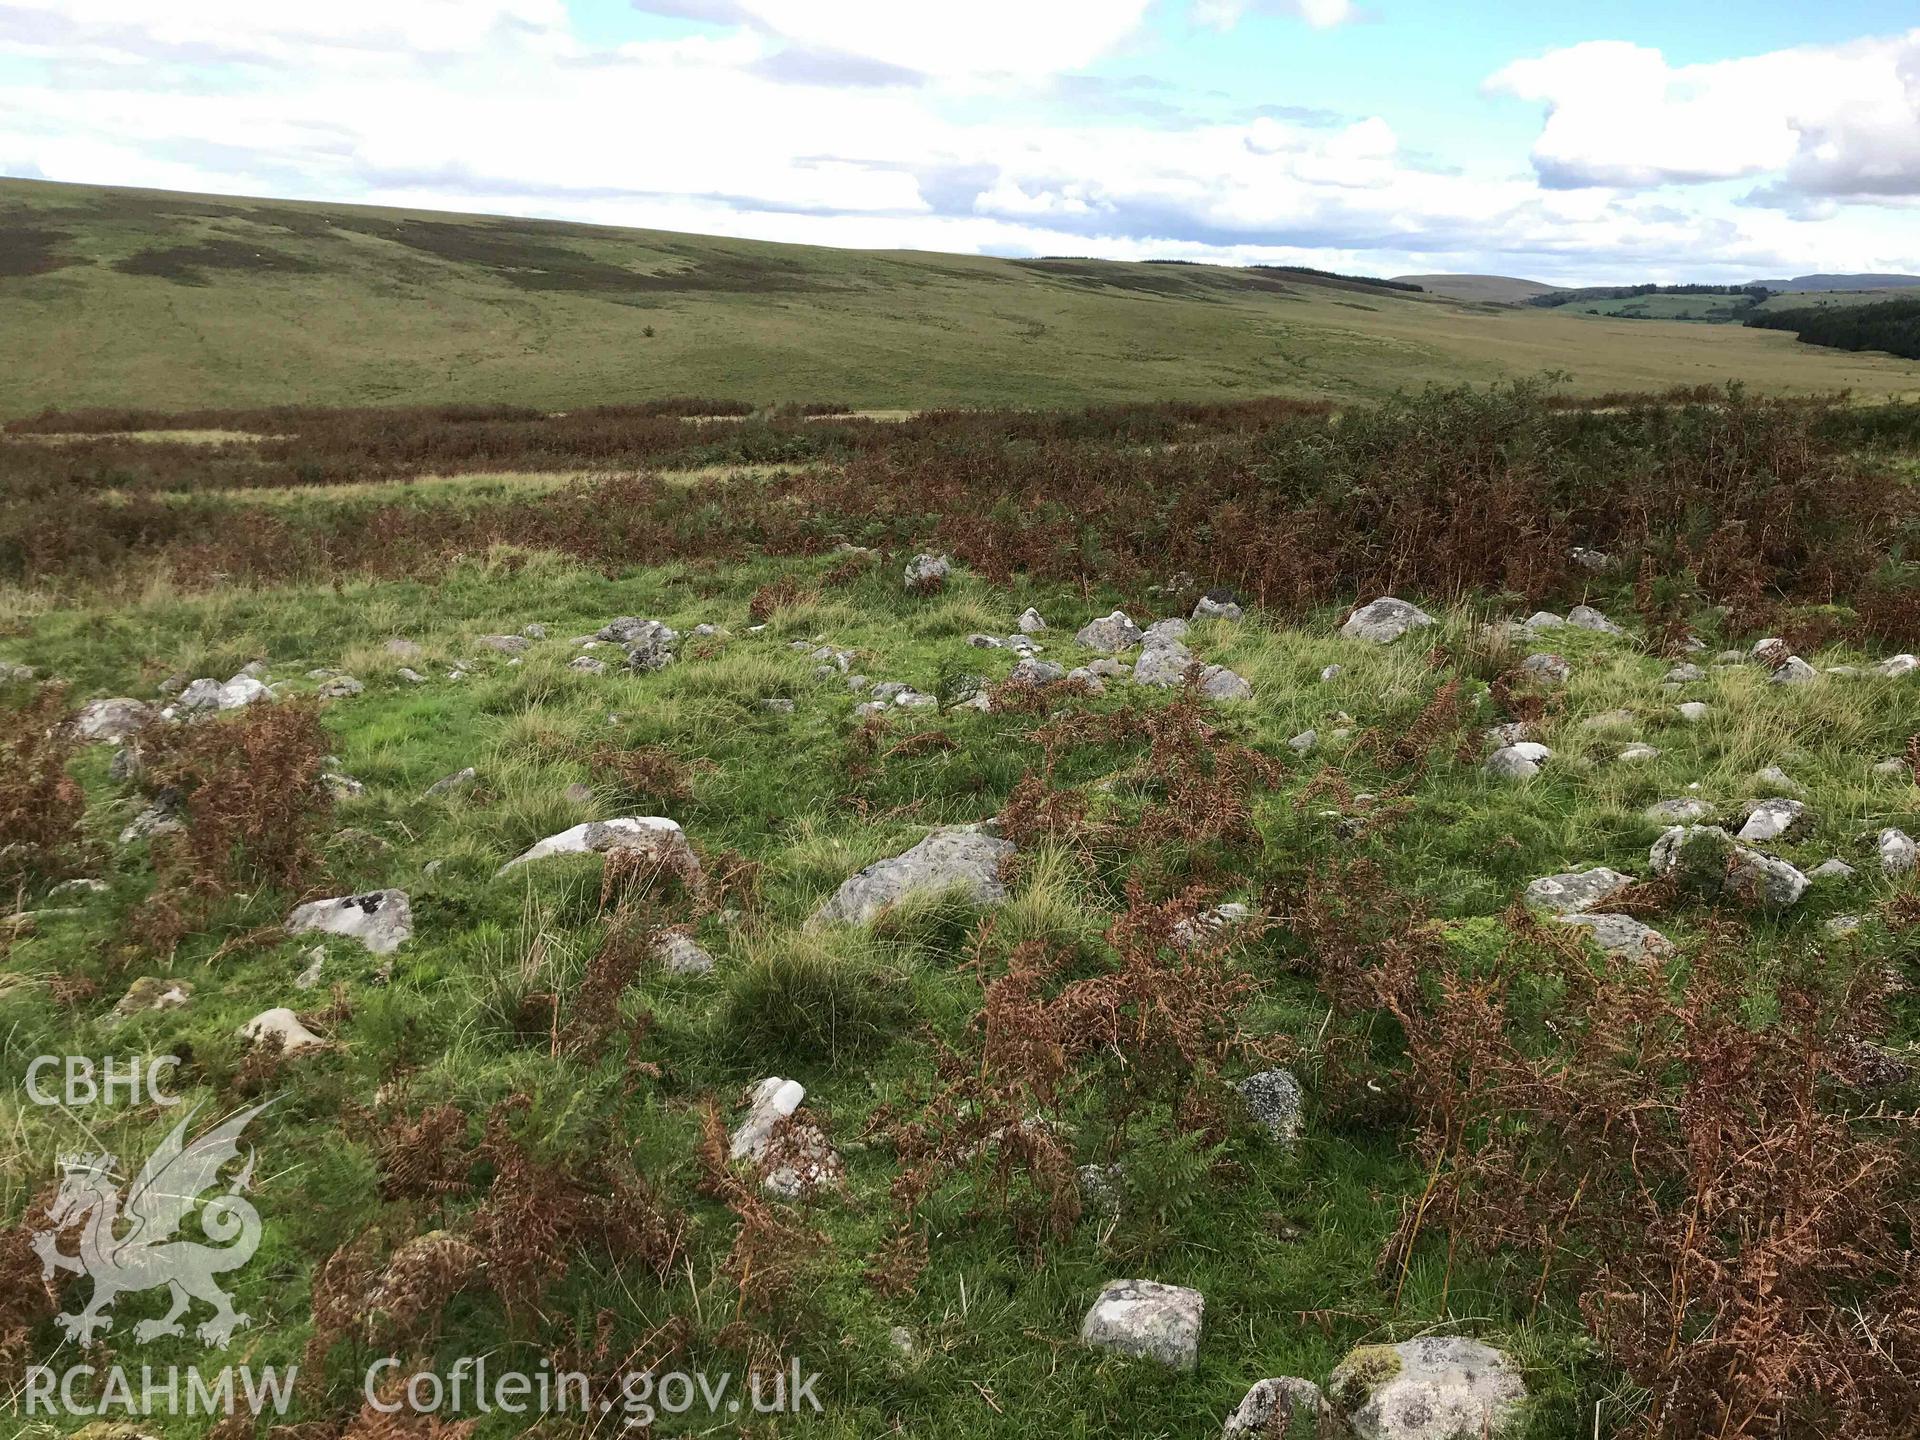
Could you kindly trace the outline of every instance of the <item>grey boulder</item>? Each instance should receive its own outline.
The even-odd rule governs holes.
[[[1531,909],[1562,915],[1589,911],[1634,883],[1632,877],[1604,866],[1596,866],[1580,872],[1568,872],[1540,878],[1529,883],[1524,894],[1524,903]]]
[[[1354,611],[1340,628],[1340,634],[1348,638],[1362,639],[1380,644],[1392,643],[1413,629],[1435,624],[1434,618],[1408,602],[1389,596],[1376,599]]]
[[[1175,1369],[1192,1370],[1196,1365],[1205,1301],[1198,1290],[1146,1280],[1117,1280],[1107,1283],[1085,1317],[1080,1334],[1085,1345],[1135,1359],[1151,1359]]]
[[[1426,1337],[1391,1345],[1363,1345],[1343,1359],[1330,1376],[1328,1393],[1334,1412],[1357,1440],[1495,1440],[1516,1433],[1527,1396],[1525,1384],[1505,1354],[1481,1342],[1459,1337]]]
[[[315,931],[355,940],[373,954],[390,954],[411,937],[413,930],[409,898],[405,891],[389,889],[352,896],[318,900],[296,907],[285,924],[288,932],[295,935]]]
[[[813,922],[867,923],[911,895],[957,891],[979,905],[997,904],[1006,898],[1006,888],[999,875],[1001,863],[1015,853],[1014,844],[981,826],[954,826],[937,829],[901,854],[873,863],[849,878],[813,915]]]

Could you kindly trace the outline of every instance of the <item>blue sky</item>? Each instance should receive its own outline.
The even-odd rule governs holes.
[[[1526,274],[1563,282],[1748,278],[1818,269],[1920,270],[1920,28],[1910,0],[1842,0],[1822,6],[1634,0],[1597,7],[1525,7],[1486,0],[919,0],[344,0],[305,9],[239,0],[5,0],[0,5],[0,174],[511,213],[855,246],[1308,263],[1378,273],[1460,270]]]

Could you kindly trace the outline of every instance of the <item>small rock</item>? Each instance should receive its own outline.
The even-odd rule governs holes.
[[[1870,769],[1876,777],[1913,779],[1914,769],[1905,758],[1893,757],[1876,762]]]
[[[408,638],[397,637],[388,640],[384,647],[386,653],[399,659],[410,660],[421,658],[425,653],[423,647]]]
[[[1461,1337],[1426,1337],[1392,1345],[1367,1345],[1350,1352],[1331,1373],[1327,1395],[1337,1417],[1358,1440],[1479,1440],[1506,1435],[1519,1419],[1528,1394],[1524,1382],[1503,1353],[1483,1343]]]
[[[657,941],[654,948],[655,956],[668,973],[685,976],[703,975],[712,972],[715,963],[712,957],[684,931],[676,929],[665,932]]]
[[[905,1357],[912,1357],[915,1352],[915,1345],[912,1332],[905,1327],[896,1325],[889,1330],[889,1342],[895,1350]]]
[[[1253,699],[1254,693],[1250,682],[1232,670],[1216,665],[1208,665],[1203,668],[1200,678],[1200,689],[1208,698],[1223,702],[1247,701]]]
[[[1231,590],[1216,589],[1208,592],[1197,601],[1191,617],[1194,621],[1211,620],[1231,621],[1236,622],[1244,619],[1244,610]]]
[[[1590,606],[1578,605],[1569,610],[1566,619],[1570,626],[1615,636],[1623,636],[1626,632],[1607,618],[1602,612]]]
[[[1765,843],[1777,839],[1803,817],[1806,807],[1798,800],[1783,798],[1765,800],[1754,806],[1735,838],[1754,843]]]
[[[127,696],[93,701],[82,708],[73,722],[75,734],[84,742],[121,743],[157,720],[156,712],[144,702]]]
[[[1875,675],[1887,678],[1898,678],[1911,673],[1920,666],[1920,660],[1911,654],[1902,653],[1889,658],[1874,665],[1872,669]]]
[[[1632,711],[1622,708],[1615,708],[1585,717],[1580,723],[1580,727],[1584,732],[1601,733],[1631,730],[1637,723],[1637,718]]]
[[[1655,874],[1677,872],[1684,885],[1708,897],[1723,895],[1754,908],[1782,908],[1797,903],[1808,888],[1808,878],[1788,862],[1740,846],[1725,831],[1705,826],[1677,826],[1664,833],[1650,851],[1650,864]]]
[[[1909,873],[1915,869],[1917,854],[1915,841],[1904,832],[1896,828],[1887,828],[1880,831],[1876,840],[1877,853],[1883,872],[1889,875],[1901,875]]]
[[[1004,901],[1007,891],[999,875],[1000,864],[1015,853],[1014,844],[979,826],[954,826],[937,829],[900,855],[878,861],[849,878],[813,915],[813,922],[867,923],[911,894],[959,891],[975,904],[990,905]]]
[[[1769,680],[1770,685],[1788,685],[1809,683],[1820,678],[1812,666],[1797,656],[1789,656],[1786,661],[1775,669]]]
[[[1328,1422],[1326,1401],[1319,1387],[1306,1380],[1293,1377],[1274,1377],[1256,1382],[1226,1422],[1223,1431],[1223,1440],[1267,1440],[1271,1437],[1292,1440],[1296,1436],[1310,1438],[1322,1434]]]
[[[1588,911],[1635,883],[1632,877],[1604,866],[1595,866],[1583,871],[1563,873],[1540,878],[1529,883],[1524,893],[1524,902],[1529,908],[1561,915]]]
[[[1080,1340],[1088,1346],[1136,1359],[1151,1359],[1178,1370],[1192,1370],[1196,1364],[1205,1303],[1200,1291],[1147,1280],[1116,1280],[1107,1284],[1083,1321]]]
[[[1658,758],[1661,752],[1655,747],[1642,743],[1636,743],[1624,747],[1615,759],[1622,762],[1641,763]]]
[[[1545,763],[1552,758],[1553,752],[1546,746],[1537,742],[1522,741],[1502,747],[1489,756],[1483,767],[1487,774],[1495,778],[1513,781],[1523,781],[1537,776]]]
[[[528,647],[529,642],[526,637],[519,635],[495,634],[479,636],[474,643],[484,648],[508,655],[522,654]]]
[[[1133,669],[1134,684],[1159,688],[1171,688],[1183,685],[1188,671],[1195,662],[1189,650],[1177,640],[1164,640],[1144,647]]]
[[[1328,683],[1339,677],[1343,672],[1344,667],[1338,664],[1331,664],[1324,667],[1320,672],[1319,678],[1322,683]]]
[[[1704,722],[1710,714],[1710,707],[1703,702],[1693,701],[1680,704],[1676,709],[1680,718],[1688,724],[1698,724]]]
[[[762,1188],[791,1200],[826,1186],[838,1184],[842,1174],[842,1163],[822,1132],[810,1125],[790,1126],[778,1163],[762,1178]],[[730,1139],[730,1158],[762,1164],[766,1161],[776,1128],[795,1113],[807,1093],[800,1083],[775,1076],[765,1079],[757,1086],[746,1118]]]
[[[1310,728],[1289,739],[1286,743],[1289,749],[1298,754],[1305,755],[1315,749],[1320,741],[1316,730]]]
[[[335,772],[324,772],[321,777],[336,800],[349,800],[361,797],[365,794],[365,784],[354,777]]]
[[[1435,623],[1434,618],[1409,603],[1390,596],[1376,599],[1354,611],[1340,628],[1340,634],[1348,638],[1362,639],[1381,644],[1393,643],[1414,628],[1429,626]]]
[[[346,675],[338,675],[328,680],[319,687],[316,693],[323,698],[348,698],[362,694],[365,688],[364,684],[354,677]]]
[[[398,678],[409,684],[417,685],[426,683],[426,677],[410,667],[402,666],[395,672]]]
[[[1067,671],[1056,663],[1023,657],[1013,668],[1008,677],[1010,683],[1029,686],[1047,684],[1065,678]]]
[[[139,1013],[177,1008],[188,1003],[194,987],[187,981],[149,977],[141,977],[133,982],[124,996],[114,1005],[113,1014],[123,1018]]]
[[[1691,663],[1680,663],[1671,668],[1664,677],[1664,682],[1671,684],[1685,684],[1702,682],[1707,679],[1707,672],[1699,666]]]
[[[1563,627],[1567,624],[1566,619],[1557,613],[1543,610],[1535,613],[1522,622],[1522,628],[1529,631],[1540,631]]]
[[[225,711],[243,708],[254,703],[272,698],[270,690],[258,677],[243,670],[232,678],[221,687],[216,708]]]
[[[1560,684],[1570,680],[1572,673],[1572,665],[1559,655],[1543,652],[1529,655],[1521,662],[1520,669],[1527,676],[1543,683]]]
[[[1048,624],[1035,608],[1029,607],[1017,618],[1017,629],[1024,634],[1033,634],[1048,629]]]
[[[1570,557],[1575,564],[1586,570],[1596,572],[1603,571],[1609,567],[1612,562],[1610,556],[1604,552],[1588,548],[1576,546],[1570,550]]]
[[[1585,928],[1601,949],[1610,953],[1654,957],[1670,953],[1673,947],[1665,936],[1631,917],[1622,914],[1585,912],[1558,915],[1554,917],[1559,923]]]
[[[1286,1069],[1276,1068],[1247,1077],[1236,1085],[1252,1119],[1265,1130],[1274,1141],[1287,1146],[1299,1137],[1302,1125],[1302,1093],[1296,1078]]]
[[[1787,775],[1783,769],[1775,764],[1763,768],[1755,773],[1754,780],[1757,785],[1789,794],[1805,794],[1805,789]]]
[[[318,900],[296,907],[285,924],[290,935],[316,931],[356,940],[372,953],[382,955],[392,953],[409,939],[413,932],[409,896],[402,890],[388,889],[347,897]]]
[[[435,781],[424,790],[424,798],[437,798],[471,790],[477,782],[478,774],[476,767],[469,766]]]
[[[1716,813],[1716,806],[1699,798],[1685,797],[1657,802],[1643,812],[1645,818],[1654,823],[1665,826],[1686,825],[1709,819]]]
[[[316,944],[302,956],[308,962],[296,977],[294,982],[297,989],[310,990],[317,987],[321,981],[325,960],[325,948]]]
[[[651,855],[655,863],[692,881],[700,875],[700,865],[680,826],[670,819],[654,816],[636,816],[585,822],[545,838],[501,866],[496,875],[503,875],[522,865],[556,856],[621,851],[636,851]]]
[[[1829,881],[1844,882],[1854,879],[1857,875],[1855,868],[1835,856],[1808,872],[1808,878],[1815,882]]]
[[[777,697],[767,697],[760,700],[760,709],[771,713],[792,714],[795,710],[795,703],[791,698]]]
[[[1143,633],[1123,611],[1117,610],[1108,615],[1091,621],[1076,633],[1076,642],[1084,648],[1114,653],[1125,651],[1139,644],[1143,638]]]
[[[605,675],[609,668],[605,662],[589,655],[582,655],[569,660],[567,668],[573,671],[595,675]]]
[[[283,1007],[277,1007],[261,1012],[241,1027],[238,1034],[256,1044],[267,1041],[276,1043],[281,1053],[290,1054],[304,1049],[324,1045],[323,1041],[304,1026],[293,1010]]]
[[[919,594],[933,593],[944,587],[951,573],[951,562],[946,556],[922,553],[913,557],[908,563],[904,572],[904,584],[907,591]]]

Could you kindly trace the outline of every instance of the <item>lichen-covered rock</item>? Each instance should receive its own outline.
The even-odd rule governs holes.
[[[1649,821],[1665,826],[1686,825],[1711,818],[1716,812],[1716,805],[1697,797],[1683,797],[1656,802],[1642,813]]]
[[[1784,834],[1798,822],[1805,813],[1806,807],[1801,801],[1787,798],[1775,798],[1760,802],[1753,807],[1736,836],[1739,840],[1755,843],[1769,842]]]
[[[1335,1414],[1357,1440],[1501,1440],[1518,1432],[1527,1396],[1525,1384],[1504,1353],[1480,1342],[1458,1337],[1426,1337],[1396,1344],[1361,1346],[1340,1362],[1330,1377],[1327,1396]]]
[[[1524,894],[1524,903],[1531,909],[1562,915],[1588,911],[1635,883],[1632,877],[1604,866],[1595,866],[1583,871],[1563,873],[1539,878],[1529,883]]]
[[[747,1160],[763,1168],[762,1188],[788,1199],[797,1199],[816,1190],[839,1184],[844,1172],[842,1160],[818,1127],[791,1119],[806,1096],[805,1088],[798,1082],[773,1075],[759,1083],[750,1102],[749,1113],[730,1139],[730,1159]],[[782,1136],[782,1122],[788,1122]]]
[[[1134,684],[1159,688],[1172,688],[1183,684],[1189,670],[1195,662],[1192,654],[1180,640],[1163,638],[1156,643],[1148,643],[1142,650],[1133,668]]]
[[[1354,611],[1340,628],[1340,634],[1348,638],[1362,639],[1380,644],[1392,643],[1413,629],[1435,624],[1434,618],[1408,602],[1389,596],[1376,599]]]
[[[1581,912],[1561,914],[1555,917],[1557,922],[1585,929],[1598,947],[1610,953],[1637,956],[1659,956],[1672,952],[1672,944],[1664,935],[1630,916],[1614,913]]]
[[[1572,674],[1572,665],[1560,655],[1544,652],[1539,652],[1527,656],[1519,667],[1522,673],[1537,682],[1544,684],[1562,684],[1569,680]]]
[[[188,981],[147,976],[135,980],[124,995],[114,1006],[113,1015],[123,1018],[144,1012],[177,1008],[188,1003],[192,993],[192,985]]]
[[[90,702],[80,710],[73,722],[74,733],[84,742],[120,743],[157,720],[156,712],[144,702],[130,697],[117,697]]]
[[[271,699],[272,691],[258,676],[243,670],[221,686],[216,708],[223,711],[239,709],[258,702]]]
[[[1828,882],[1843,883],[1856,878],[1857,872],[1855,868],[1837,857],[1832,857],[1808,873],[1809,880],[1815,882]]]
[[[1195,916],[1177,922],[1169,932],[1170,943],[1177,949],[1185,950],[1193,948],[1224,933],[1238,929],[1249,923],[1253,914],[1248,906],[1239,902],[1225,902]]]
[[[1017,619],[1017,628],[1021,633],[1030,635],[1049,629],[1046,621],[1035,608],[1029,607]]]
[[[1216,589],[1208,592],[1197,601],[1191,617],[1195,621],[1211,620],[1238,621],[1244,619],[1244,610],[1232,590]]]
[[[523,635],[492,634],[477,637],[474,643],[481,647],[501,653],[511,655],[522,654],[528,647],[530,641]]]
[[[1917,854],[1915,841],[1900,829],[1890,827],[1880,831],[1876,839],[1877,854],[1883,871],[1889,875],[1901,875],[1910,873],[1915,869]]]
[[[1299,1135],[1302,1124],[1302,1093],[1296,1078],[1287,1069],[1277,1068],[1247,1077],[1236,1085],[1251,1118],[1277,1142],[1290,1145]]]
[[[1775,685],[1793,685],[1809,683],[1819,679],[1819,673],[1810,665],[1798,656],[1790,656],[1781,664],[1775,668],[1768,682]]]
[[[1209,664],[1202,669],[1199,682],[1201,691],[1210,699],[1223,702],[1247,701],[1253,698],[1254,693],[1250,682],[1236,672],[1223,666]]]
[[[1116,653],[1131,649],[1142,641],[1144,634],[1123,611],[1117,610],[1108,615],[1089,622],[1076,633],[1076,642],[1084,648],[1112,653]]]
[[[1323,1432],[1327,1406],[1319,1387],[1308,1381],[1293,1377],[1264,1378],[1251,1387],[1223,1428],[1222,1440],[1317,1440]]]
[[[1650,863],[1655,874],[1675,874],[1682,887],[1709,898],[1722,895],[1754,908],[1782,908],[1798,902],[1808,888],[1808,878],[1790,863],[1741,846],[1722,829],[1704,826],[1676,826],[1663,834],[1650,851]]]
[[[1528,780],[1538,775],[1546,762],[1552,758],[1553,753],[1546,745],[1530,741],[1520,741],[1500,747],[1489,756],[1483,767],[1486,773],[1494,778],[1512,781]]]
[[[1006,889],[999,875],[1000,864],[1015,853],[1014,844],[981,826],[953,826],[935,830],[905,852],[869,865],[845,882],[812,916],[814,923],[837,921],[864,925],[910,895],[954,891],[981,905],[996,904],[1005,899]]]
[[[497,874],[504,874],[521,865],[553,856],[618,851],[649,853],[657,864],[689,881],[699,877],[700,864],[678,823],[664,817],[638,816],[586,822],[545,838],[501,866]]]
[[[1920,669],[1920,659],[1911,654],[1902,653],[1875,664],[1872,668],[1875,675],[1885,678],[1898,678],[1911,673],[1916,669]]]
[[[715,963],[711,955],[681,929],[666,931],[655,943],[654,954],[668,973],[685,976],[703,975],[712,972]]]
[[[1706,671],[1699,666],[1691,663],[1682,663],[1676,665],[1668,671],[1664,678],[1664,682],[1670,684],[1686,684],[1704,682],[1707,677]]]
[[[285,924],[290,935],[316,931],[356,940],[373,954],[391,954],[413,934],[409,896],[399,889],[387,889],[358,895],[318,900],[296,907]]]
[[[1577,605],[1569,611],[1566,618],[1570,626],[1620,637],[1626,633],[1597,609],[1586,605]]]
[[[478,782],[478,773],[475,767],[467,766],[432,783],[424,792],[425,797],[431,798],[443,797],[471,790]]]
[[[283,1053],[291,1053],[325,1044],[323,1040],[305,1027],[294,1011],[286,1007],[275,1007],[262,1012],[245,1023],[238,1032],[242,1037],[257,1045],[263,1043],[273,1044]]]
[[[1108,1283],[1085,1317],[1080,1332],[1084,1345],[1137,1359],[1151,1359],[1175,1369],[1190,1370],[1196,1366],[1205,1302],[1198,1290],[1146,1280],[1116,1280]]]
[[[909,560],[903,573],[904,588],[912,594],[930,594],[944,587],[951,573],[951,562],[947,556],[922,553],[916,555]]]
[[[1698,724],[1704,722],[1711,714],[1711,708],[1703,702],[1692,701],[1683,703],[1676,707],[1676,712],[1681,720],[1689,724]]]

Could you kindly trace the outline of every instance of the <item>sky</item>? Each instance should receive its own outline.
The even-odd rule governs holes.
[[[1822,271],[1920,271],[1920,10],[1912,0],[1630,0],[1586,6],[1527,6],[1508,0],[572,0],[0,0],[0,175],[556,218],[854,247],[1303,264],[1371,274],[1499,272],[1570,284],[1747,280]]]

